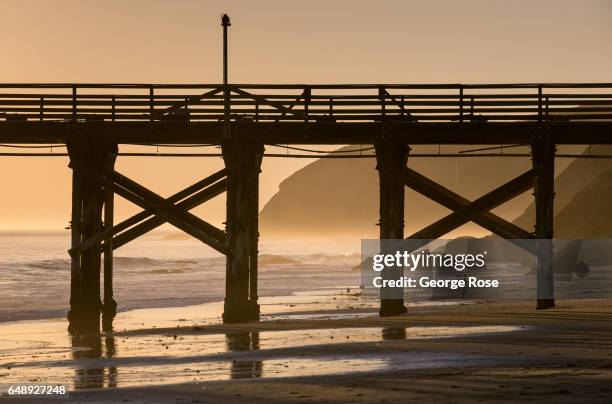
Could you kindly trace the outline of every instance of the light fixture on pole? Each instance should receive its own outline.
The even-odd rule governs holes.
[[[231,26],[230,19],[227,14],[222,14],[221,19],[221,24],[223,28],[223,82],[224,104],[224,137],[229,139],[231,130],[230,121],[230,90],[228,84],[228,57],[227,53],[228,49],[227,39],[228,33],[228,27]]]

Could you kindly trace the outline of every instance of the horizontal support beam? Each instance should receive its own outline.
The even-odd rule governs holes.
[[[26,122],[0,121],[0,143],[37,144],[64,143],[69,139],[96,139],[103,138],[120,144],[129,143],[147,143],[198,144],[206,143],[219,144],[222,138],[223,122],[104,122],[97,121],[85,122]],[[539,124],[535,122],[508,122],[464,123],[452,122],[426,123],[392,122],[386,124],[388,135],[412,145],[423,144],[462,144],[466,145],[481,144],[499,145],[504,144],[530,144],[534,131],[544,128],[554,144],[612,144],[612,122],[560,122]],[[380,132],[381,124],[368,122],[281,122],[232,122],[232,133],[247,136],[265,135],[264,142],[286,144],[372,144]]]
[[[410,158],[441,158],[445,157],[462,158],[527,158],[531,159],[533,155],[526,153],[496,153],[478,154],[436,153],[413,153]],[[337,154],[333,153],[320,155],[307,154],[267,153],[262,157],[273,158],[281,158],[332,159],[361,159],[376,158],[375,154]],[[118,153],[117,156],[132,157],[158,157],[181,158],[201,158],[222,157],[222,153],[148,153],[145,152],[141,153]],[[0,157],[67,157],[68,153],[4,153],[0,152]],[[604,154],[591,155],[587,154],[556,154],[554,158],[589,159],[612,159],[612,155]]]
[[[514,105],[518,101],[530,100],[536,103],[540,96],[537,92],[531,92],[499,94],[468,92],[464,91],[463,98],[466,103],[472,100],[514,100]],[[367,94],[363,93],[358,95],[342,93],[329,94],[316,92],[310,96],[310,100],[324,100],[328,103],[331,96],[334,103],[346,100],[352,105],[356,105],[353,100],[371,100],[372,104],[379,103],[380,95],[373,91]],[[34,93],[0,92],[0,99],[19,100],[46,100],[72,100],[72,93]],[[141,93],[121,94],[83,93],[77,95],[77,102],[92,100],[110,100],[115,99],[118,103],[122,100],[150,100],[150,94]],[[576,105],[575,99],[584,100],[594,99],[603,100],[612,99],[612,93],[608,89],[608,93],[581,93],[577,92],[546,94],[549,104],[562,99],[572,100],[572,104],[566,103],[568,105]],[[461,98],[459,91],[443,94],[422,94],[417,93],[401,94],[393,94],[404,98],[404,100],[457,100]],[[202,94],[170,94],[155,92],[154,97],[154,102],[164,102],[168,100],[179,101],[184,101],[186,97],[203,98],[204,95],[210,100],[223,100],[223,95],[216,94],[210,95]],[[283,94],[277,93],[257,94],[271,100],[280,100],[289,101],[295,99],[298,93],[291,93],[287,92]],[[232,94],[232,102],[241,99],[252,99],[251,96]],[[309,86],[310,91],[316,89]]]

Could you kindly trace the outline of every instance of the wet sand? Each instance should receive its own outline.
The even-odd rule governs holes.
[[[557,309],[534,311],[534,302],[474,302],[470,304],[411,307],[407,315],[390,318],[378,318],[371,308],[340,307],[322,311],[314,310],[283,314],[279,312],[259,323],[224,326],[216,323],[152,328],[133,327],[100,337],[73,340],[69,352],[57,346],[40,349],[40,357],[27,359],[16,351],[9,370],[3,357],[0,379],[9,380],[16,376],[42,375],[44,381],[52,376],[71,384],[70,400],[88,402],[118,401],[123,402],[309,402],[322,400],[328,402],[375,402],[417,400],[427,402],[491,401],[586,402],[610,402],[612,395],[612,302],[608,300],[559,301]]]

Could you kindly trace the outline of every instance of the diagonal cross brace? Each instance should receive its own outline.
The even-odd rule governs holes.
[[[72,248],[68,251],[70,255],[80,254],[89,249],[97,245],[101,242],[155,215],[155,211],[145,210],[137,214],[112,227],[112,229],[107,229],[86,240],[81,244]],[[167,199],[168,202],[175,203],[203,189],[209,189],[212,184],[226,176],[226,169],[223,169],[174,194]],[[207,199],[198,198],[199,203],[195,205],[191,205],[188,209],[195,207],[219,194],[216,193]],[[124,244],[115,245],[115,238],[113,241],[113,248],[115,249]],[[134,240],[132,238],[128,241]]]
[[[158,119],[162,118],[166,115],[172,114],[181,109],[197,103],[203,99],[207,97],[213,96],[217,94],[223,90],[220,88],[216,88],[205,93],[195,96],[188,97],[185,101],[178,102],[162,110],[156,110],[154,113],[154,117]]]
[[[498,235],[507,239],[516,239],[519,245],[530,252],[535,253],[535,249],[527,243],[523,243],[518,240],[535,239],[534,235],[488,211],[490,209],[496,207],[531,188],[534,174],[533,169],[527,172],[495,190],[472,202],[409,168],[405,168],[404,173],[405,184],[410,188],[454,211],[453,213],[409,237],[412,238],[436,238],[456,228],[470,220]]]
[[[141,198],[143,202],[141,206],[146,209],[146,205],[152,206],[159,216],[163,217],[170,223],[178,227],[177,224],[182,224],[180,228],[222,253],[226,255],[225,238],[225,232],[211,225],[203,220],[171,203],[167,202],[164,198],[115,171],[109,173],[110,177],[115,183]],[[185,229],[191,230],[191,227],[202,234],[199,236],[193,234]]]
[[[81,165],[71,164],[71,168],[76,168],[90,176],[101,177],[104,185],[110,188],[116,193],[121,196],[144,209],[153,211],[164,220],[187,233],[225,255],[229,255],[224,242],[219,242],[225,233],[190,213],[183,210],[160,196],[122,175],[114,171],[102,174]]]
[[[466,223],[476,214],[485,213],[495,208],[525,192],[533,187],[533,182],[534,170],[530,170],[472,202],[468,203],[452,213],[410,236],[409,238],[416,239],[433,239],[438,238],[462,225]]]
[[[164,219],[157,216],[153,216],[146,220],[114,237],[112,243],[114,250],[158,227],[166,222]],[[189,210],[201,204],[226,191],[228,181],[224,178],[195,194],[177,204],[181,209]],[[225,232],[223,232],[223,237],[218,239],[219,242],[225,243]]]
[[[393,103],[397,105],[404,114],[405,112],[412,122],[416,122],[418,121],[412,114],[409,110],[405,109],[405,106],[399,101],[390,93],[385,89],[384,88],[383,93],[384,97],[387,97],[391,99]]]
[[[236,93],[240,95],[249,97],[263,104],[269,105],[279,110],[283,113],[283,117],[286,114],[292,114],[300,118],[306,118],[302,113],[291,109],[296,105],[300,102],[298,101],[306,95],[304,91],[294,102],[290,103],[291,107],[287,107],[281,103],[269,100],[262,96],[245,91],[235,86],[230,86],[231,90]]]

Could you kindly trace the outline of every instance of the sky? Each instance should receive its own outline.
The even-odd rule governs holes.
[[[0,34],[3,39],[0,82],[74,82],[215,83],[222,81],[220,13],[230,14],[230,81],[234,83],[460,83],[510,82],[612,82],[612,2],[604,0],[554,1],[521,0],[333,1],[264,1],[240,0],[209,1],[105,0],[3,0],[0,16]],[[0,176],[3,185],[0,201],[0,229],[63,229],[69,221],[70,171],[64,158],[12,158],[0,157]],[[166,196],[222,167],[221,159],[149,159],[120,157],[116,169]],[[261,207],[278,189],[279,183],[309,160],[293,159],[264,160],[261,179]],[[221,197],[194,211],[219,226],[224,219],[224,201]],[[118,220],[139,210],[126,203],[118,202]]]

